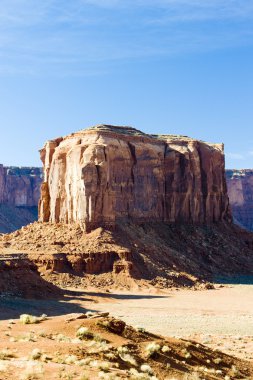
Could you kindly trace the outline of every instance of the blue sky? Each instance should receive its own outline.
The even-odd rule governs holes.
[[[91,125],[100,123],[130,125],[149,133],[167,133],[187,135],[208,141],[226,143],[226,167],[231,168],[253,168],[253,0],[70,0],[0,0],[0,119],[1,137],[0,162],[9,165],[40,165],[38,150],[46,140],[73,132]]]

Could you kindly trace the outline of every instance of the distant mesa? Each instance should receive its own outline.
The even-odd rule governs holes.
[[[250,231],[253,231],[253,169],[244,169],[240,170],[227,170],[226,173],[228,188],[228,193],[234,219],[234,222]]]
[[[5,167],[0,164],[0,232],[10,232],[36,220],[38,216],[38,212],[37,208],[40,195],[40,190],[43,174],[42,168],[28,167]]]

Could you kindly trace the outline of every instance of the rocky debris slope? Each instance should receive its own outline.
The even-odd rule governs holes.
[[[0,240],[0,254],[24,252],[28,255],[30,261],[34,263],[43,277],[57,285],[68,286],[121,287],[128,288],[154,286],[163,288],[177,286],[190,286],[201,285],[205,281],[215,280],[218,276],[253,275],[252,251],[253,247],[253,235],[234,225],[222,223],[204,226],[166,224],[161,222],[138,225],[130,223],[119,224],[112,230],[98,228],[89,233],[84,232],[78,225],[35,223],[11,234],[2,236]]]
[[[217,350],[213,350],[193,341],[166,337],[152,334],[139,327],[135,328],[128,325],[121,320],[109,316],[105,317],[94,312],[83,313],[83,319],[76,319],[75,315],[67,316],[50,317],[38,324],[22,324],[23,316],[20,320],[4,321],[0,327],[1,338],[0,347],[0,360],[1,368],[0,379],[14,378],[22,380],[27,379],[71,379],[75,380],[90,379],[130,379],[155,380],[176,379],[180,380],[193,379],[219,380],[224,379],[236,380],[251,379],[253,375],[252,363],[225,354]],[[32,320],[33,316],[28,315],[25,319]]]
[[[14,254],[16,253],[9,254],[0,254],[0,297],[12,296],[36,298],[45,298],[56,297],[62,294],[61,290],[59,289],[51,283],[46,282],[40,275],[35,264],[24,254]]]
[[[253,169],[245,169],[243,170],[226,170],[226,176],[227,180],[228,192],[234,220],[237,224],[246,229],[253,232]]]
[[[38,216],[38,203],[40,196],[40,188],[42,181],[43,174],[41,168],[32,168],[5,167],[0,164],[0,232],[10,232],[36,220]]]
[[[184,136],[162,135],[148,135],[131,127],[122,127],[102,125],[47,142],[41,152],[41,157],[44,167],[44,180],[40,203],[40,221],[58,223],[79,223],[82,228],[88,231],[101,226],[110,227],[123,220],[130,220],[135,223],[152,222],[167,222],[194,223],[203,224],[230,220],[227,191],[224,170],[224,153],[222,144],[211,144],[198,141]]]

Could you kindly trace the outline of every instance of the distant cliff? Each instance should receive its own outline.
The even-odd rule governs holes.
[[[228,190],[229,197],[233,215],[234,219],[234,222],[247,229],[253,231],[253,169],[246,169],[244,170],[226,170],[226,174]]]
[[[17,167],[5,167],[0,164],[0,232],[9,232],[19,228],[37,219],[37,210],[40,193],[40,188],[42,180],[42,168],[25,167],[21,168]]]
[[[101,125],[47,142],[41,152],[41,156],[44,167],[44,180],[40,203],[40,221],[48,222],[78,223],[86,230],[90,230],[99,226],[114,226],[117,222],[128,220],[138,223],[159,221],[172,223],[183,222],[199,224],[207,224],[230,219],[226,182],[225,177],[223,144],[210,144],[182,136],[164,135],[148,135],[131,127],[122,127]]]

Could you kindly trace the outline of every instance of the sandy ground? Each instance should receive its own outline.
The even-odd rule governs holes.
[[[167,336],[172,336],[193,339],[205,344],[210,347],[219,349],[229,354],[235,355],[244,359],[248,359],[253,360],[253,285],[232,285],[225,287],[213,290],[196,291],[188,290],[173,291],[158,295],[126,294],[111,295],[115,302],[99,302],[96,306],[97,309],[103,311],[110,311],[111,314],[119,317],[131,325],[143,327],[149,331]]]
[[[0,320],[6,320],[12,318],[18,318],[21,313],[28,313],[38,315],[44,313],[50,316],[58,316],[74,312],[99,311],[108,311],[112,315],[121,319],[130,325],[143,327],[148,331],[166,336],[178,337],[195,340],[210,347],[241,358],[253,361],[253,285],[232,285],[212,290],[202,290],[198,291],[188,290],[171,291],[159,293],[149,292],[130,292],[120,291],[100,294],[86,290],[68,294],[63,299],[55,300],[34,300],[0,299]]]
[[[253,362],[233,358],[222,353],[214,348],[246,358],[250,358],[252,354],[252,311],[250,305],[252,305],[253,287],[244,286],[205,291],[172,291],[161,294],[154,290],[148,294],[137,292],[96,293],[92,291],[76,291],[66,290],[64,297],[52,300],[35,300],[0,297],[0,380],[71,379],[75,380],[124,379],[154,379],[152,373],[160,380],[212,380],[216,379],[253,380]],[[49,316],[34,324],[22,324],[18,316],[23,313],[38,315],[45,313]],[[123,322],[97,313],[98,310],[109,312],[136,326],[145,327],[147,331],[125,326]],[[158,350],[154,356],[147,355],[147,347],[158,343]],[[77,332],[81,326],[86,328],[83,340],[78,338]],[[127,356],[122,356],[117,349],[127,344]],[[209,349],[202,345],[183,339],[190,337],[197,341],[202,341]],[[155,331],[168,337],[163,338],[153,334]],[[82,314],[89,311],[89,317]],[[175,335],[182,339],[174,339]],[[147,363],[149,368],[146,374]]]

